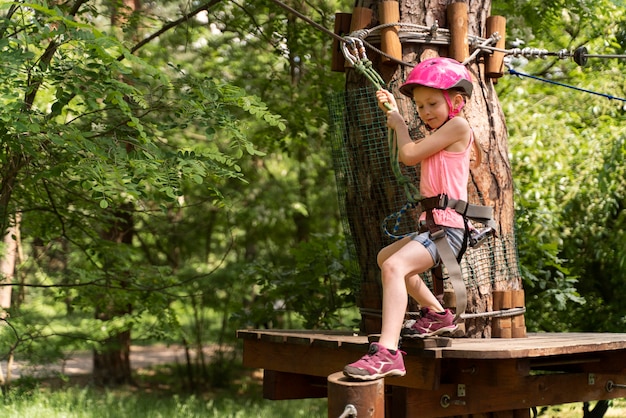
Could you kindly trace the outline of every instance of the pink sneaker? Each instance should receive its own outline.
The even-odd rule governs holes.
[[[457,330],[458,326],[454,322],[454,316],[450,310],[446,309],[443,314],[434,311],[428,308],[423,308],[421,311],[422,314],[420,318],[407,328],[402,329],[402,336],[420,337],[422,338],[432,336],[452,333]]]
[[[343,371],[344,375],[348,377],[360,380],[374,380],[388,376],[404,376],[406,372],[402,356],[402,352],[398,349],[394,355],[387,349],[377,343],[371,343],[368,353],[359,360],[346,366]]]

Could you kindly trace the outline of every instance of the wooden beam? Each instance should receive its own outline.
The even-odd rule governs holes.
[[[293,373],[281,372],[270,370],[264,370],[263,385],[263,396],[265,399],[276,400],[301,399],[310,398],[322,398],[327,397],[327,379],[323,377],[303,375]]]
[[[244,339],[243,360],[244,366],[255,368],[315,376],[328,376],[338,371],[342,371],[345,365],[353,362],[366,353],[366,344],[361,350],[349,349],[341,349],[322,346],[274,343],[261,340]],[[425,389],[433,389],[439,386],[440,361],[428,357],[414,356],[405,356],[405,367],[410,371],[406,376],[393,378],[393,385]]]
[[[446,384],[433,391],[414,389],[407,389],[407,417],[426,418],[445,417],[502,411],[523,410],[537,406],[563,404],[567,403],[619,398],[624,397],[625,390],[607,392],[607,381],[620,382],[625,380],[624,375],[578,373],[576,374],[560,374],[529,376],[510,385],[483,385],[474,383],[469,379],[466,384]]]

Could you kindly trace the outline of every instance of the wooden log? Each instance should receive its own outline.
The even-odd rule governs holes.
[[[525,318],[523,314],[516,316],[512,318],[512,326],[511,330],[512,334],[512,338],[526,338],[527,336],[525,324]]]
[[[449,51],[448,56],[460,62],[465,61],[469,56],[468,29],[468,7],[467,3],[456,2],[448,5],[447,12],[448,26],[451,38]]]
[[[380,379],[372,381],[357,381],[351,380],[344,376],[342,372],[337,372],[328,376],[328,417],[337,417],[341,416],[350,404],[356,411],[356,416],[362,417],[384,418],[385,414],[385,400],[384,379]]]
[[[527,332],[525,324],[525,318],[523,314],[521,314],[512,318],[512,338],[527,338]],[[523,289],[516,290],[512,290],[512,308],[523,308],[525,305],[525,294]]]
[[[353,10],[350,28],[350,32],[354,32],[360,29],[363,29],[370,25],[372,21],[373,13],[372,9],[363,7],[356,6]]]
[[[493,318],[492,323],[492,337],[497,338],[512,338],[512,321],[510,317],[505,317],[501,318]],[[494,311],[510,309],[512,304],[511,295],[511,291],[508,290],[504,291],[493,291],[493,309]]]
[[[493,33],[497,32],[500,37],[495,46],[497,48],[504,49],[505,45],[506,31],[506,18],[502,16],[491,16],[487,18],[486,25],[486,37],[490,37]],[[504,70],[503,61],[504,57],[504,53],[500,52],[494,52],[485,56],[485,73],[488,78],[496,79],[503,76]]]
[[[337,72],[345,72],[345,61],[339,40],[333,38],[331,70]],[[348,13],[336,13],[335,18],[334,33],[340,36],[343,36],[349,33],[352,18],[352,14]]]
[[[511,300],[512,295],[511,291],[493,291],[493,310],[495,311],[508,309],[512,309],[512,298]]]
[[[353,8],[353,12],[351,15],[351,19],[349,32],[351,33],[356,31],[367,27],[371,24],[373,15],[372,9],[365,7],[357,6]],[[344,67],[352,67],[352,65],[346,62]]]
[[[398,29],[396,26],[392,26],[381,29],[381,49],[383,52],[397,60],[402,61],[402,46],[398,34]],[[387,0],[382,0],[379,11],[381,24],[395,23],[400,21],[399,8],[399,4],[397,1]],[[382,63],[387,64],[397,64],[395,61],[383,55],[382,58]]]

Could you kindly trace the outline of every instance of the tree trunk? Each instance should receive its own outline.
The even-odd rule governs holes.
[[[94,350],[93,359],[93,376],[95,384],[103,386],[126,384],[132,384],[132,376],[130,362],[131,329],[113,334],[103,342],[101,350]],[[126,207],[116,213],[118,221],[114,223],[104,236],[104,238],[119,245],[131,245],[133,236],[133,220],[130,210],[133,205],[129,203]],[[109,300],[96,308],[95,318],[105,321],[110,320],[116,317],[126,315],[132,312],[131,304],[120,303],[114,296],[118,292],[114,289],[102,295],[102,300]],[[110,280],[115,283],[115,287],[125,287],[126,281],[123,277]]]
[[[398,211],[408,199],[391,171],[384,114],[378,110],[372,90],[369,99],[359,97],[359,91],[370,83],[356,71],[348,68],[346,76],[346,115],[345,156],[350,174],[346,183],[346,210],[361,270],[361,284],[359,305],[362,310],[362,331],[369,333],[380,332],[380,313],[382,296],[376,256],[380,249],[392,241],[381,231],[380,223],[386,216]],[[470,203],[493,206],[495,219],[499,226],[498,238],[491,238],[481,248],[469,250],[461,263],[468,293],[468,312],[480,313],[491,310],[491,294],[492,290],[521,289],[521,279],[517,262],[514,233],[513,182],[508,158],[507,135],[503,114],[491,79],[485,78],[482,54],[467,67],[474,76],[474,92],[463,112],[484,152],[481,164],[472,169],[468,189]],[[380,55],[368,50],[368,55],[398,101],[398,106],[408,124],[412,137],[422,137],[424,131],[412,101],[400,94],[398,88],[407,77],[412,67],[381,61]],[[401,0],[399,4],[400,22],[417,24],[430,27],[436,24],[443,29],[447,27],[447,6],[454,1],[428,0]],[[417,43],[402,43],[402,61],[416,63],[435,56],[448,56],[448,45]],[[485,27],[491,4],[491,0],[484,0],[470,3],[468,30],[469,34],[487,38]],[[475,337],[490,336],[489,319],[480,318],[466,320],[466,335]],[[405,174],[419,181],[419,168],[403,168]],[[376,25],[377,5],[374,5],[372,27]],[[378,137],[373,145],[367,141],[368,137]],[[410,216],[413,221],[417,213]]]
[[[125,330],[112,335],[103,342],[101,350],[94,350],[93,361],[94,383],[104,386],[109,385],[132,384],[132,373],[130,361],[131,330]],[[117,222],[104,234],[104,238],[120,245],[131,245],[134,231],[134,221],[132,215],[132,204],[128,203],[116,213]],[[128,23],[132,15],[141,10],[141,0],[124,0],[121,4],[117,2],[111,2],[111,22],[113,26],[120,26]],[[121,304],[112,296],[109,303],[96,309],[95,317],[104,321],[132,313],[132,305]],[[125,287],[125,278],[115,280],[117,286]],[[137,36],[137,31],[133,30],[130,36]],[[137,29],[135,24],[132,29]]]
[[[19,236],[20,230],[21,215],[18,212],[13,218],[13,222],[11,222],[3,237],[4,245],[3,255],[0,259],[0,308],[7,309],[11,308],[12,290],[12,282],[14,277],[16,262],[18,255]]]

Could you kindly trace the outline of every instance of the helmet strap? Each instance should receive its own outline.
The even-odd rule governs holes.
[[[446,101],[449,107],[449,119],[451,119],[458,115],[463,108],[465,104],[465,101],[462,102],[458,109],[454,108],[448,92],[447,90],[443,90],[443,94]]]

